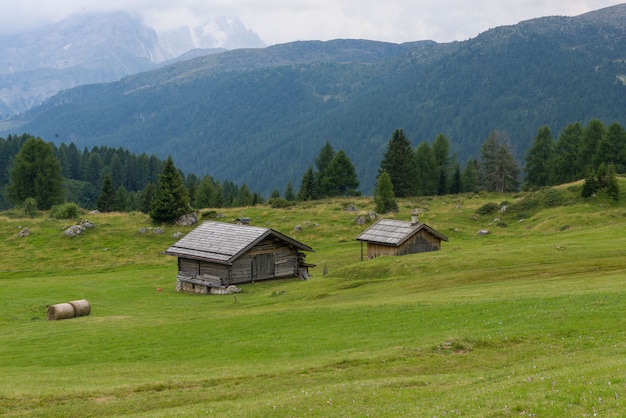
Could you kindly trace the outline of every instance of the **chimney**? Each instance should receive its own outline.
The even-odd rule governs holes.
[[[411,221],[412,225],[417,225],[419,222],[419,217],[418,219],[419,211],[418,209],[414,209],[412,210],[412,214]]]

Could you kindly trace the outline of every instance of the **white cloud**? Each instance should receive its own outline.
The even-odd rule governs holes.
[[[348,38],[359,38],[395,42],[400,42],[432,39],[441,42],[467,39],[496,26],[514,24],[523,20],[550,15],[576,15],[615,4],[609,0],[477,0],[470,2],[463,0],[374,0],[367,2],[360,0],[120,0],[57,0],[53,2],[48,0],[0,0],[4,4],[0,16],[0,32],[16,31],[41,24],[46,21],[57,21],[75,13],[123,10],[142,16],[147,23],[159,29],[175,27],[185,24],[199,24],[215,16],[238,16],[246,27],[254,31],[268,44],[282,43],[297,40]]]

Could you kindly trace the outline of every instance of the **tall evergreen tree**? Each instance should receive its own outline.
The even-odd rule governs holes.
[[[197,187],[196,192],[194,197],[193,206],[198,209],[203,208],[216,207],[215,203],[216,193],[215,185],[212,178],[209,176],[204,176],[200,182]]]
[[[480,176],[482,185],[487,191],[504,192],[510,192],[518,190],[519,184],[518,176],[519,174],[519,167],[511,152],[507,137],[502,133],[493,131],[484,143],[481,150],[481,167]]]
[[[376,212],[381,214],[399,210],[395,197],[392,183],[389,174],[384,172],[379,175],[374,195],[374,199],[376,204]]]
[[[410,142],[404,133],[402,129],[396,129],[393,134],[388,144],[387,149],[381,162],[378,171],[379,175],[385,172],[389,175],[394,189],[395,196],[400,197],[408,197],[416,194],[417,190],[418,173],[414,153]]]
[[[594,169],[594,158],[596,155],[597,149],[606,131],[606,129],[600,120],[596,119],[592,119],[584,129],[581,142],[579,149],[579,159],[581,171],[584,173]]]
[[[316,186],[315,175],[312,167],[309,167],[302,177],[300,188],[297,196],[297,200],[301,201],[305,201],[314,199],[316,195],[316,191],[315,190]]]
[[[285,190],[284,196],[286,201],[294,201],[296,200],[296,196],[293,187],[291,180],[290,182],[289,180]]]
[[[555,158],[554,168],[555,174],[555,183],[560,184],[574,181],[582,178],[583,173],[579,158],[580,150],[579,150],[582,139],[583,129],[580,123],[574,123],[567,126],[560,134],[555,146],[554,154]]]
[[[423,141],[417,148],[415,153],[418,175],[418,194],[426,196],[437,194],[439,181],[439,172],[436,159],[432,147],[427,142]]]
[[[526,175],[526,184],[531,187],[540,187],[552,185],[554,177],[554,141],[550,130],[546,125],[539,129],[531,147],[527,152],[525,169]]]
[[[319,155],[315,158],[315,164],[317,169],[316,176],[316,193],[315,198],[322,198],[330,195],[330,187],[328,183],[329,181],[327,176],[327,172],[330,165],[335,156],[335,152],[332,146],[328,141],[320,151]]]
[[[449,193],[452,194],[457,194],[461,193],[462,189],[462,177],[459,165],[458,163],[455,163],[454,168],[454,170],[451,183],[450,182]]]
[[[62,203],[65,199],[65,195],[62,185],[63,181],[61,164],[54,154],[53,146],[39,138],[29,137],[16,155],[12,168],[9,173],[10,182],[7,188],[7,197],[15,204],[22,204],[25,199],[30,197],[35,199],[39,210],[48,210],[54,205]]]
[[[188,192],[184,185],[182,177],[179,171],[175,167],[170,155],[165,163],[162,173],[161,173],[155,194],[151,204],[150,216],[156,222],[173,223],[181,216],[189,213],[191,209]]]
[[[326,174],[329,196],[338,196],[357,195],[356,189],[358,189],[359,183],[354,166],[343,150],[340,150],[335,156],[329,165]]]
[[[622,173],[626,172],[626,132],[622,126],[618,123],[614,123],[609,126],[597,147],[594,159],[594,167],[598,167],[601,163],[611,164],[614,166],[615,170]]]
[[[100,193],[98,196],[96,203],[96,208],[101,212],[109,212],[113,211],[118,210],[118,201],[116,192],[111,176],[107,174],[104,177]]]
[[[437,193],[440,195],[445,195],[448,191],[448,180],[450,168],[449,141],[445,135],[439,134],[436,138],[432,146],[438,172],[438,188]]]
[[[478,160],[474,159],[467,162],[466,166],[462,174],[462,179],[461,183],[463,192],[477,192],[479,189],[480,180],[479,182],[479,165]]]

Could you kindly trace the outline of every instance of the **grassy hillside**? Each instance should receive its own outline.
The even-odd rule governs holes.
[[[396,219],[409,219],[412,208],[422,208],[422,220],[450,238],[438,252],[360,261],[360,244],[353,239],[365,228],[354,220],[375,206],[369,199],[329,200],[278,210],[263,206],[242,209],[259,226],[270,226],[315,248],[306,260],[317,264],[310,281],[290,280],[261,282],[243,286],[243,294],[206,297],[175,292],[176,259],[161,254],[175,239],[171,234],[192,229],[165,227],[165,234],[139,233],[138,229],[154,227],[143,214],[84,215],[97,225],[74,239],[61,232],[70,223],[41,216],[30,220],[13,211],[0,214],[0,238],[2,243],[0,341],[0,414],[11,416],[399,416],[624,416],[626,391],[626,319],[626,207],[599,197],[585,202],[578,198],[579,184],[530,194],[501,195],[486,194],[401,200]],[[45,321],[47,305],[85,298],[93,308],[89,316],[59,321]],[[481,215],[489,203],[507,203],[507,211]],[[241,209],[223,211],[225,221],[241,216]],[[20,239],[17,232],[27,225],[32,235]],[[361,209],[356,213],[343,210],[349,202]],[[489,229],[490,235],[478,237],[478,229]]]

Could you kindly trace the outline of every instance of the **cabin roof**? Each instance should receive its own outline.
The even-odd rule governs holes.
[[[272,229],[245,225],[237,225],[223,222],[207,221],[201,224],[166,250],[166,254],[184,258],[199,259],[224,264],[230,264],[240,256],[265,238],[272,236],[277,239],[285,242],[301,250],[308,251],[314,251],[310,247],[280,233]]]
[[[448,241],[447,237],[432,228],[424,223],[413,223],[405,221],[389,219],[381,219],[358,236],[356,240],[391,246],[399,246],[415,234],[421,230],[425,230],[444,241]]]

